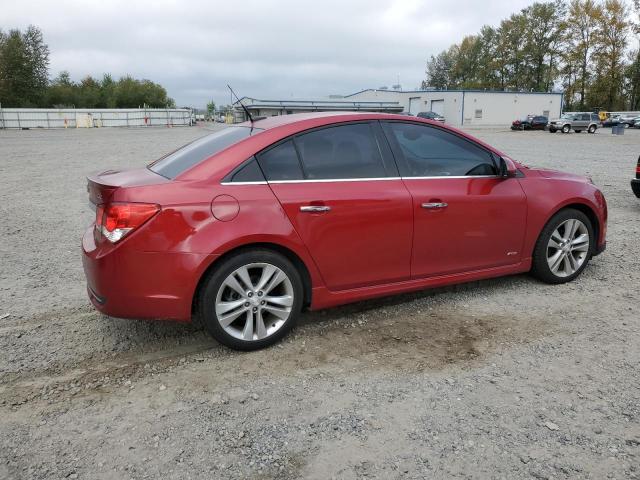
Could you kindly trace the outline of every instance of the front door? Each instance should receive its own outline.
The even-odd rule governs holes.
[[[272,189],[294,227],[306,245],[320,272],[327,287],[331,290],[342,290],[409,279],[413,223],[411,198],[404,183],[399,179],[395,165],[390,157],[383,160],[380,143],[370,123],[353,123],[318,129],[295,136],[257,156]]]
[[[384,128],[391,143],[404,181],[413,198],[414,234],[411,272],[413,278],[417,278],[467,272],[518,263],[521,259],[526,222],[526,198],[517,178],[504,179],[499,177],[493,154],[470,140],[440,128],[405,122],[387,122]]]

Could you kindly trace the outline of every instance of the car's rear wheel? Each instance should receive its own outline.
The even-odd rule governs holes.
[[[588,133],[592,134],[596,132],[597,127],[595,125],[591,125],[588,130]]]
[[[532,274],[541,280],[547,283],[557,284],[571,281],[583,271],[591,257],[595,241],[593,227],[590,220],[583,212],[573,209],[564,209],[556,214],[545,226],[540,234],[533,252]]]
[[[295,266],[285,257],[270,250],[258,249],[240,253],[226,259],[212,271],[201,289],[198,305],[200,318],[211,335],[222,344],[238,350],[254,350],[268,346],[280,340],[295,326],[301,309],[303,298],[303,290],[300,275]]]
[[[569,133],[571,129],[572,128],[568,125],[564,125],[562,128],[562,133]]]

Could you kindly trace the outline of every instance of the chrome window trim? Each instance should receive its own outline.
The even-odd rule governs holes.
[[[350,182],[373,181],[381,181],[398,180],[402,179],[399,177],[374,177],[370,178],[357,178],[335,179],[312,179],[290,180],[282,180],[270,181],[267,183],[274,184],[301,183],[317,183],[340,182]]]
[[[287,180],[264,181],[242,182],[221,182],[221,185],[257,185],[280,184],[307,183],[322,183],[345,182],[378,181],[403,180],[421,180],[444,179],[465,179],[488,178],[502,178],[497,175],[471,175],[469,176],[430,176],[408,177],[384,177],[362,178],[332,179],[309,179]]]
[[[476,178],[502,178],[498,175],[467,175],[465,176],[430,176],[402,177],[403,180],[420,179],[463,179],[467,178],[471,179]]]
[[[269,183],[266,181],[248,181],[244,182],[221,182],[221,185],[266,185]]]

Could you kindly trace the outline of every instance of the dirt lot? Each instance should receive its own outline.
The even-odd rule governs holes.
[[[255,353],[236,353],[218,345],[191,325],[118,320],[96,314],[87,301],[79,251],[79,237],[91,220],[84,177],[89,172],[109,167],[142,165],[173,148],[207,132],[200,128],[137,130],[0,131],[0,259],[0,479],[69,478],[318,478],[540,478],[640,479],[640,201],[631,194],[629,183],[640,149],[640,129],[615,138],[605,129],[594,135],[482,130],[471,132],[526,163],[591,175],[608,199],[610,211],[608,250],[593,261],[578,281],[562,286],[546,286],[525,275],[476,283],[462,287],[394,297],[304,315],[300,327],[279,346]]]

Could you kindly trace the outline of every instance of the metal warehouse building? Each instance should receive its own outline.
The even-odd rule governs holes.
[[[423,111],[432,111],[443,115],[447,123],[455,126],[470,125],[510,125],[514,119],[521,118],[529,114],[542,115],[549,117],[559,117],[562,111],[563,93],[515,92],[475,90],[426,90],[406,91],[380,90],[368,89],[345,97],[345,99],[361,101],[395,101],[402,105],[404,111],[414,115]]]
[[[241,100],[252,113],[258,116],[267,116],[316,111],[370,111],[390,113],[409,113],[413,115],[425,111],[432,111],[443,115],[447,123],[454,126],[499,126],[510,125],[512,121],[530,114],[551,117],[559,117],[562,111],[563,93],[494,91],[478,90],[417,90],[407,91],[399,90],[367,89],[362,91],[336,99],[329,99],[308,101],[302,100],[261,100],[245,97]],[[235,108],[236,120],[241,121],[245,119],[241,108],[236,101]]]

